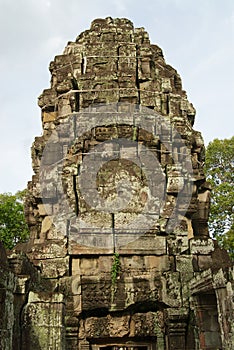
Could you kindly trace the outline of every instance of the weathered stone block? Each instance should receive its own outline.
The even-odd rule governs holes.
[[[42,119],[43,123],[51,122],[55,121],[58,116],[58,112],[44,112],[46,111],[42,112]]]
[[[68,275],[69,271],[69,258],[68,256],[63,258],[48,259],[42,260],[41,263],[42,276],[48,278],[56,278]]]
[[[52,225],[52,221],[50,217],[48,216],[47,216],[43,219],[41,229],[41,233],[43,234],[47,233],[50,229]]]
[[[131,317],[130,328],[130,336],[133,337],[138,337],[144,336],[142,337],[152,336],[152,337],[156,336],[156,325],[157,319],[155,313],[151,312],[147,312],[149,313],[141,314],[137,313],[135,314]]]
[[[152,234],[146,234],[129,243],[124,246],[120,246],[119,249],[119,253],[122,254],[139,254],[146,255],[150,254],[159,255],[165,255],[166,253],[166,238]]]
[[[212,263],[212,258],[211,256],[203,255],[198,255],[198,259],[197,257],[198,262],[198,266],[200,270],[201,271],[211,268],[212,268],[213,262]]]
[[[213,250],[214,252],[214,243],[212,239],[193,238],[189,240],[191,254],[196,254],[209,255]]]
[[[95,276],[82,276],[81,279],[81,285],[82,305],[82,309],[85,310],[99,309],[103,308],[107,308],[110,306],[111,300],[111,280],[109,279],[105,280]]]
[[[100,317],[102,318],[93,317],[89,318],[85,323],[85,328],[88,335],[93,338],[110,338],[119,337],[121,338],[128,335],[129,333],[129,321],[130,317],[128,316],[116,317],[106,316],[108,317]]]
[[[42,243],[38,244],[31,248],[31,252],[30,253],[32,258],[36,260],[47,259],[59,258],[63,258],[67,255],[67,251],[66,242],[61,240],[59,241],[52,240]]]
[[[180,272],[165,272],[162,278],[161,277],[162,282],[161,299],[164,303],[174,308],[178,308],[182,307],[181,292]]]
[[[193,273],[192,256],[177,256],[176,259],[176,270],[186,275],[193,274]]]
[[[177,235],[179,236],[169,237],[167,240],[167,253],[170,255],[177,255],[182,254],[188,252],[189,246],[189,244],[188,237]]]
[[[153,270],[159,272],[169,271],[170,267],[170,260],[168,256],[166,255],[161,256],[157,256],[149,255],[150,256],[145,256],[145,258],[144,259],[146,268],[152,269]]]
[[[28,303],[24,309],[23,316],[23,328],[22,349],[35,349],[39,348],[48,349],[48,350],[53,348],[57,350],[61,349],[65,349],[63,321],[64,310],[63,299],[63,295],[58,293],[51,294],[43,293],[36,293],[30,292],[29,295]]]

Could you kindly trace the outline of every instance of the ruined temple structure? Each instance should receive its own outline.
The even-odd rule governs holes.
[[[28,186],[28,196],[26,202],[26,215],[31,235],[28,243],[19,245],[7,256],[1,246],[0,287],[1,306],[0,313],[0,348],[6,350],[190,350],[234,349],[233,301],[234,271],[228,255],[209,235],[207,224],[211,189],[203,173],[204,146],[201,134],[193,129],[195,109],[188,100],[177,71],[166,63],[161,48],[151,43],[145,28],[135,28],[129,19],[94,19],[90,29],[80,34],[74,42],[69,42],[62,55],[56,56],[50,66],[51,86],[38,97],[42,115],[43,135],[36,138],[32,148],[32,160],[34,175]]]

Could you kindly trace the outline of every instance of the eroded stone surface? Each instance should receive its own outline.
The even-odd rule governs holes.
[[[165,350],[233,349],[233,271],[226,253],[209,237],[207,224],[211,189],[203,174],[204,146],[201,134],[193,129],[195,109],[188,100],[177,71],[166,63],[161,48],[150,43],[148,33],[142,28],[135,28],[129,19],[94,19],[90,29],[80,34],[74,42],[69,42],[62,55],[57,56],[50,65],[51,86],[38,97],[42,115],[43,135],[35,138],[32,148],[32,161],[35,174],[28,186],[29,193],[26,205],[26,215],[31,233],[29,243],[16,249],[8,258],[1,247],[1,260],[0,293],[1,299],[0,344],[3,349],[40,349],[97,350],[102,346],[141,348]],[[88,199],[96,200],[94,192],[101,196],[99,207],[93,208]],[[147,230],[136,235],[145,219]],[[100,210],[107,200],[112,210]],[[95,166],[105,159],[96,176]],[[119,195],[122,199],[114,209],[113,203]],[[71,212],[68,216],[64,210],[67,202]],[[92,153],[95,149],[103,151],[102,156]],[[85,160],[91,153],[92,167]],[[83,177],[83,193],[79,186]],[[52,143],[50,138],[53,132],[55,136]],[[175,127],[178,134],[172,132]],[[114,210],[123,204],[120,210]]]

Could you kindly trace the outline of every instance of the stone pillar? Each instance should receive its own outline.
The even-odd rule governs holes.
[[[0,241],[0,349],[9,350],[13,350],[12,346],[14,319],[14,292],[16,279],[13,273],[9,270],[6,253]]]
[[[178,309],[171,308],[166,311],[167,317],[167,345],[166,349],[169,350],[186,350],[186,334],[188,319],[188,313],[186,309],[182,308],[180,310]]]
[[[37,349],[50,350],[65,350],[64,331],[64,310],[63,295],[58,293],[49,294],[41,292],[35,293],[30,291],[28,302],[23,311],[22,328],[22,350],[33,350]]]
[[[197,211],[192,217],[192,224],[195,237],[196,236],[205,237],[209,237],[208,226],[208,222],[210,207],[210,195],[211,187],[209,183],[208,182],[204,182],[200,188],[198,194]]]
[[[220,328],[223,348],[230,350],[233,349],[234,339],[234,302],[233,298],[234,294],[234,268],[230,268],[226,273],[221,269],[214,274],[214,281],[215,291],[217,302],[218,319]]]
[[[214,293],[209,293],[211,294],[198,295],[196,298],[197,305],[196,310],[197,319],[199,326],[199,334],[200,348],[203,350],[210,349],[214,350],[223,348],[221,339],[220,334],[220,329],[218,321],[217,301]]]

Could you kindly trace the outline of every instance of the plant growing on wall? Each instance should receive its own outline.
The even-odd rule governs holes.
[[[120,272],[121,266],[120,264],[119,253],[117,253],[115,252],[113,256],[113,262],[111,270],[111,277],[112,285],[115,285]]]
[[[117,289],[116,282],[120,272],[121,268],[119,255],[120,254],[115,252],[113,255],[113,261],[111,269],[111,303],[113,306],[114,302],[115,296]]]

